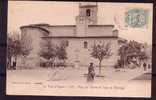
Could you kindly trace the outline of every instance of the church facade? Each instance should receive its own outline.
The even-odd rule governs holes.
[[[40,24],[36,24],[25,26],[20,27],[21,31],[21,34],[22,38],[25,38],[28,45],[31,45],[32,49],[31,52],[27,58],[27,62],[28,66],[39,66],[40,62],[40,60],[39,51],[43,49],[42,46],[46,40],[50,40],[52,43],[57,44],[63,42],[67,44],[66,53],[67,51],[67,58],[66,62],[70,65],[84,66],[88,66],[90,62],[92,62],[97,65],[99,64],[99,61],[91,56],[91,53],[93,45],[95,44],[110,43],[111,45],[111,50],[112,54],[108,59],[104,59],[102,63],[103,66],[113,66],[117,63],[118,57],[118,30],[114,29],[114,25],[102,25],[98,24],[98,17],[97,15],[98,11],[98,7],[97,3],[82,3],[84,4],[79,4],[79,15],[75,17],[76,23],[75,25],[58,25]]]

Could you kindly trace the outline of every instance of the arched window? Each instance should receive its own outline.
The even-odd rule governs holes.
[[[88,44],[85,40],[84,45],[85,50],[87,47],[88,49]]]
[[[90,17],[89,16],[91,15],[91,11],[92,10],[88,9],[86,11],[86,16]]]

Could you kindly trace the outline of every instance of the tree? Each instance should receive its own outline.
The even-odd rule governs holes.
[[[141,61],[146,61],[151,58],[149,56],[145,51],[141,51],[143,52],[140,52],[139,59]]]
[[[7,42],[7,60],[8,58],[7,63],[8,61],[7,66],[8,68],[12,66],[11,65],[13,54],[14,49],[13,42],[12,38],[8,37]]]
[[[56,46],[55,45],[50,42],[52,41],[46,40],[45,44],[41,46],[44,46],[41,48],[44,48],[40,50],[42,51],[39,52],[40,57],[42,57],[49,61],[51,60],[51,63],[53,63],[55,59],[56,55]]]
[[[58,59],[63,60],[63,64],[65,64],[65,61],[67,58],[66,45],[64,42],[65,41],[61,42],[59,46],[57,46],[57,50],[56,55],[58,58]]]
[[[142,51],[143,44],[139,43],[135,41],[132,41],[128,42],[128,43],[124,45],[119,48],[119,52],[121,64],[121,66],[119,66],[124,68],[124,66],[129,64],[130,63],[127,63],[131,61],[132,63],[132,58],[135,57],[139,58],[140,61],[146,59],[144,60],[148,59],[148,57],[145,51]],[[138,66],[138,64],[133,62],[135,64]]]
[[[11,67],[12,57],[16,58],[15,59],[15,62],[17,62],[17,57],[21,55],[21,43],[19,38],[17,39],[12,38],[14,37],[8,37],[7,43],[8,41],[7,46],[7,53],[8,63],[8,67]]]
[[[92,49],[91,56],[94,57],[94,58],[99,60],[99,74],[101,74],[101,64],[104,58],[107,58],[111,56],[112,55],[111,48],[111,44],[109,43],[105,43],[101,44],[94,44],[93,48]]]

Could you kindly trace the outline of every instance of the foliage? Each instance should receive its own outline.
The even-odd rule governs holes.
[[[66,46],[62,41],[60,44],[60,46],[57,46],[57,50],[56,54],[58,58],[58,59],[63,60],[67,59]]]
[[[13,49],[14,46],[12,38],[8,37],[7,42],[7,56],[9,60],[13,55],[13,51],[14,47]]]
[[[92,49],[91,56],[94,57],[94,58],[99,60],[99,75],[101,72],[101,63],[104,58],[107,58],[111,56],[112,55],[111,48],[111,44],[109,43],[105,43],[101,44],[94,44],[94,45]]]
[[[103,43],[102,45],[98,44],[97,46],[96,43],[93,47],[92,54],[91,52],[92,57],[93,57],[100,60],[100,61],[103,60],[103,59],[108,57],[112,55],[111,54],[110,43]]]
[[[45,46],[43,48],[45,49],[41,49],[40,54],[39,52],[40,57],[42,57],[48,60],[53,59],[55,58],[56,54],[56,46],[55,45],[50,42],[52,41],[48,41],[44,44],[46,45],[42,45]]]
[[[120,58],[121,62],[121,67],[124,67],[124,65],[128,65],[129,64],[128,61],[132,61],[133,56],[134,57],[139,58],[140,62],[142,60],[147,60],[148,58],[147,54],[146,53],[143,49],[145,49],[143,47],[144,45],[135,41],[131,41],[129,42],[126,44],[125,44],[119,48],[119,53],[121,60]]]
[[[20,40],[20,36],[19,33],[11,32],[14,34],[10,36],[9,36],[7,40],[7,53],[8,63],[8,67],[11,67],[12,57],[14,57],[17,63],[17,60],[18,56],[24,55],[23,56],[25,57],[29,55],[31,50],[32,50],[30,38],[26,38],[26,36],[23,36]]]
[[[150,58],[146,52],[140,52],[139,60],[141,61],[148,60]]]
[[[51,62],[51,63],[55,63],[53,62],[58,59],[55,58],[57,58],[61,61],[62,59],[64,63],[62,64],[65,64],[65,60],[67,59],[66,46],[64,42],[63,41],[58,45],[55,44],[50,41],[52,40],[46,40],[45,43],[42,48],[43,48],[45,49],[41,49],[40,54],[39,52],[40,57],[42,57]]]
[[[21,54],[21,44],[20,40],[15,40],[11,37],[8,37],[7,44],[7,51],[8,65],[6,66],[11,67],[12,57],[16,58],[14,59],[17,60],[17,56],[20,56]]]
[[[7,47],[8,51],[8,57],[13,56],[15,57],[21,54],[21,45],[20,40],[13,40],[13,39],[9,37],[8,40],[8,49]]]

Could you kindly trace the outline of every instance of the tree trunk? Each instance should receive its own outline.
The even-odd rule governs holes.
[[[7,67],[8,68],[10,69],[11,67],[12,57],[9,57],[8,61],[9,59]]]
[[[66,61],[67,60],[63,59],[63,63],[64,65],[62,66],[66,67]]]
[[[122,60],[123,63],[122,68],[124,68],[125,62],[125,58],[123,54],[123,62]]]
[[[26,62],[26,56],[23,56],[22,61],[23,59],[23,66],[24,68],[26,64],[25,60]]]
[[[121,68],[124,68],[125,64],[125,57],[123,53],[121,56]]]
[[[53,68],[55,67],[54,62],[55,62],[55,58],[52,58],[51,62],[50,60],[50,67]]]
[[[17,69],[17,56],[15,56],[15,61],[16,65],[15,63],[15,69]]]
[[[101,60],[99,63],[99,75],[101,75]]]

